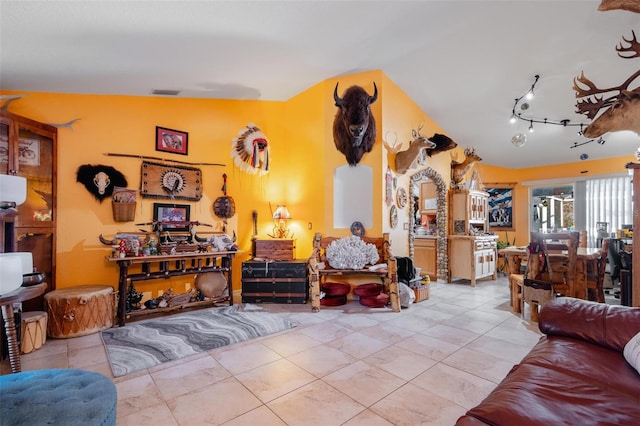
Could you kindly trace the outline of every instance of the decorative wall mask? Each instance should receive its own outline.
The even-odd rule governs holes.
[[[254,173],[265,174],[269,171],[270,163],[269,146],[267,138],[264,134],[255,124],[250,123],[239,132],[239,136],[233,139],[232,146],[231,156],[234,160],[236,165],[248,173]]]
[[[196,201],[200,200],[202,196],[202,175],[200,169],[175,165],[168,165],[143,161],[141,168],[141,193],[142,197],[157,198],[182,199]]]
[[[127,181],[123,174],[111,166],[101,165],[93,165],[87,164],[79,167],[77,171],[77,182],[82,183],[85,187],[97,200],[101,202],[112,195],[115,186],[122,187],[127,187]]]
[[[370,107],[377,99],[378,94],[377,87],[374,81],[374,93],[371,97],[361,86],[351,86],[344,93],[342,99],[338,95],[338,82],[334,90],[334,101],[338,110],[334,119],[333,128],[333,134],[335,146],[345,157],[349,165],[354,166],[358,164],[365,153],[372,151],[376,137],[376,123]]]

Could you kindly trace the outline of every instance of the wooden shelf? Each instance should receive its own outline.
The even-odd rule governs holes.
[[[166,314],[198,308],[202,308],[209,307],[217,303],[230,301],[228,296],[218,298],[200,301],[186,303],[179,305],[160,308],[148,309],[143,309],[133,310],[126,313],[126,319],[133,319],[145,316]]]
[[[228,301],[229,305],[233,305],[232,270],[232,261],[235,255],[241,252],[233,251],[226,252],[192,252],[173,255],[143,256],[139,257],[107,257],[106,260],[117,264],[119,268],[118,303],[117,321],[118,325],[123,326],[127,319],[141,316],[167,314],[186,309],[211,306],[220,301]],[[128,284],[138,281],[158,279],[165,279],[172,276],[193,275],[207,272],[221,272],[226,274],[227,284],[227,296],[202,301],[190,302],[179,305],[161,308],[126,311]],[[129,267],[135,264],[142,266],[140,272],[130,273]]]

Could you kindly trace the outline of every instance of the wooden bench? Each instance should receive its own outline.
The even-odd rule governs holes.
[[[388,233],[383,234],[383,238],[361,237],[362,241],[366,243],[374,244],[378,250],[379,258],[378,264],[386,264],[387,267],[375,270],[365,269],[332,269],[326,257],[326,247],[332,242],[339,239],[338,237],[322,237],[322,233],[316,233],[313,242],[313,251],[308,261],[308,267],[310,292],[312,312],[318,312],[320,308],[320,288],[327,276],[356,276],[358,275],[378,277],[382,282],[385,293],[389,295],[392,309],[395,312],[400,312],[400,307],[398,290],[397,271],[397,267],[396,260],[390,249],[391,244]]]

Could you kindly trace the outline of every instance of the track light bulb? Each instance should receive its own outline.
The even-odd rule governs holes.
[[[531,90],[526,94],[525,98],[528,100],[532,100],[534,96],[534,94],[533,90]]]
[[[515,115],[512,115],[509,121],[512,124],[516,123],[517,119]]]
[[[534,130],[532,122],[533,123],[531,120],[530,125],[528,129],[531,134]]]

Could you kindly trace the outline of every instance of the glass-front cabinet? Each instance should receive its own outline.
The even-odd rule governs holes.
[[[13,235],[7,241],[13,241],[13,247],[2,247],[1,251],[28,251],[33,253],[34,270],[46,273],[49,290],[55,289],[56,195],[56,158],[57,128],[0,109],[0,173],[21,176],[27,178],[27,197],[25,202],[17,208],[18,213],[15,217],[12,229]]]

